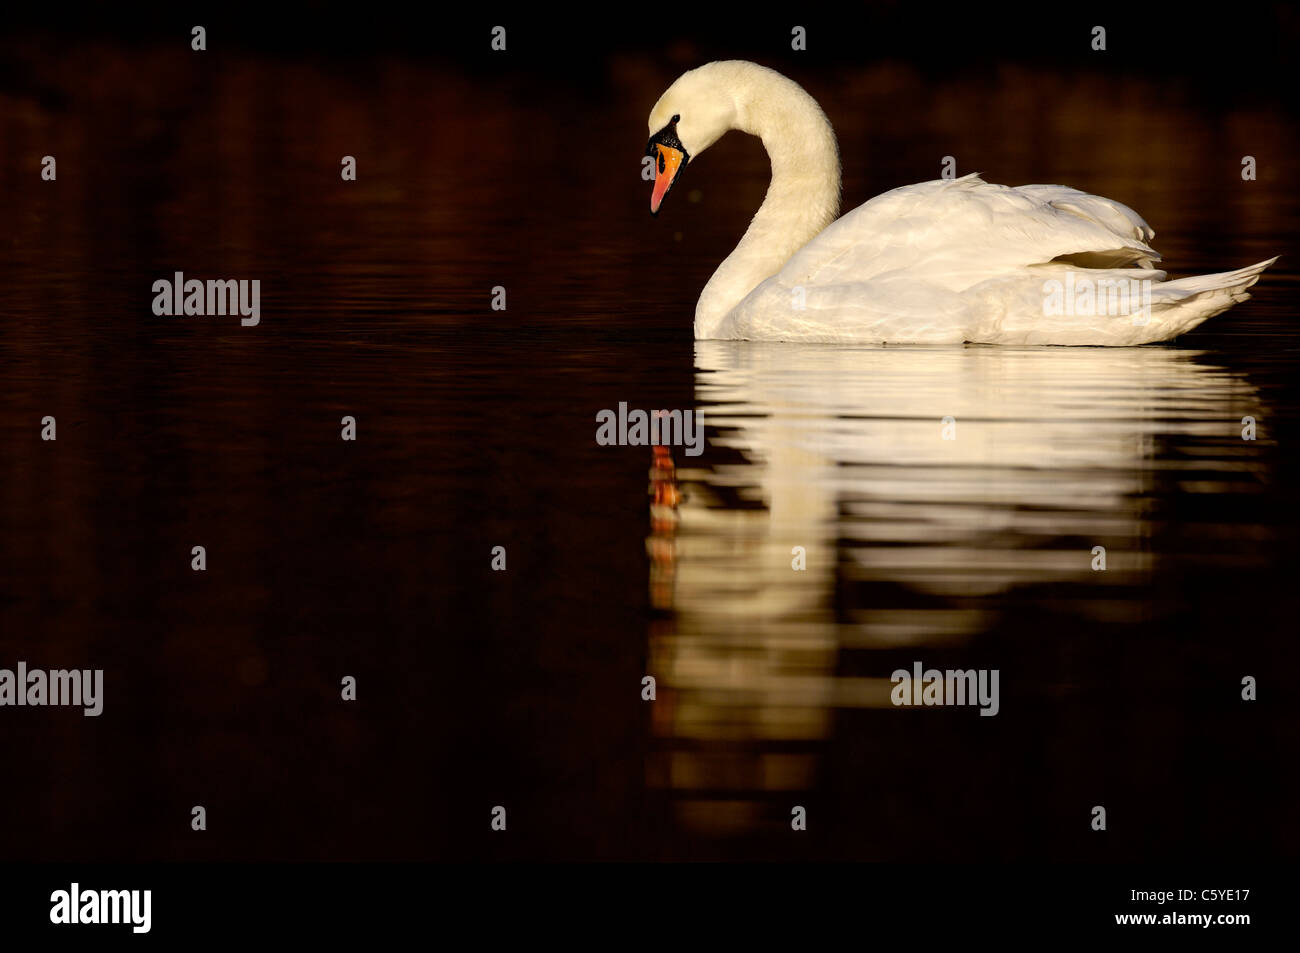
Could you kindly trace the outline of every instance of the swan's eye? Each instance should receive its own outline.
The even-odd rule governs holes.
[[[676,114],[671,118],[671,123],[676,124],[680,119],[680,114]]]

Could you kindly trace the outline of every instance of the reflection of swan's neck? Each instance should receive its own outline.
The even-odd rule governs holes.
[[[772,71],[756,68],[733,91],[738,115],[733,127],[761,138],[771,162],[772,180],[763,202],[739,244],[715,272],[697,302],[695,330],[696,338],[709,338],[727,313],[758,284],[778,271],[795,252],[838,217],[840,197],[840,166],[833,128],[814,99],[797,84]]]

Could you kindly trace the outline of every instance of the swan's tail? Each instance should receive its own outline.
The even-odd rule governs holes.
[[[1152,343],[1169,340],[1194,328],[1206,320],[1249,298],[1247,290],[1257,282],[1263,271],[1277,261],[1276,257],[1233,271],[1178,279],[1157,284],[1152,293],[1152,319],[1149,325],[1151,336],[1140,343]]]

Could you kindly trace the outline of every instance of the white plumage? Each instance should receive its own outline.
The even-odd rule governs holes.
[[[801,87],[772,70],[742,61],[713,62],[683,75],[661,98],[650,115],[651,134],[671,127],[691,161],[730,128],[761,136],[774,168],[770,189],[744,237],[711,278],[696,306],[696,338],[835,343],[970,343],[1028,345],[1136,345],[1168,340],[1241,301],[1272,259],[1236,271],[1174,280],[1153,266],[1161,258],[1149,244],[1155,233],[1138,214],[1119,202],[1058,185],[1003,186],[986,183],[976,175],[905,186],[880,195],[838,219],[840,171],[833,131],[821,109]]]

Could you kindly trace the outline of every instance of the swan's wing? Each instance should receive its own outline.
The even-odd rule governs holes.
[[[902,187],[880,195],[840,218],[797,252],[776,277],[784,287],[831,285],[897,278],[927,282],[949,291],[962,291],[990,277],[1068,256],[1077,266],[1095,268],[1151,267],[1160,257],[1147,243],[1155,233],[1136,213],[1121,203],[1057,185],[1004,186],[989,184],[972,174],[958,179],[927,182]]]
[[[1171,281],[1152,265],[1160,256],[1147,244],[1155,234],[1141,217],[1119,202],[1053,184],[1010,187],[987,184],[974,176],[923,183],[887,192],[841,218],[799,250],[782,269],[747,295],[723,320],[716,336],[736,339],[852,343],[986,343],[1028,345],[1133,345],[1169,340],[1240,301],[1272,260],[1232,272]],[[1066,288],[1076,278],[1087,281],[1096,295],[1082,311],[1064,305]]]

